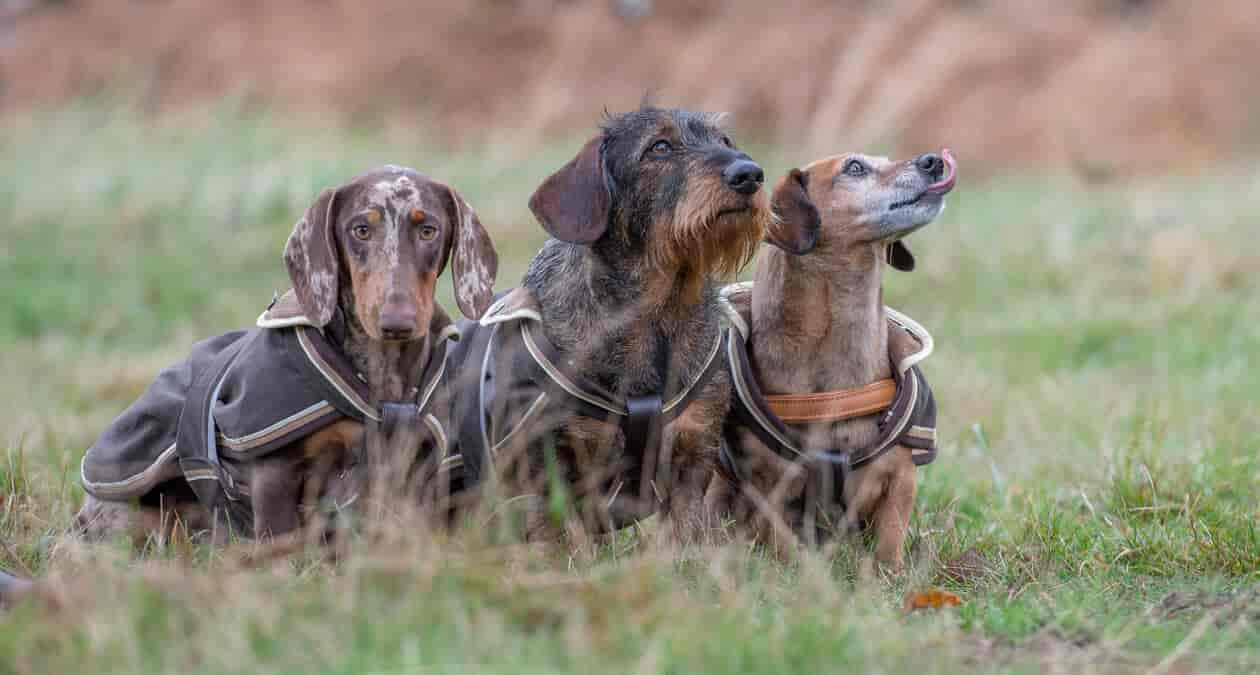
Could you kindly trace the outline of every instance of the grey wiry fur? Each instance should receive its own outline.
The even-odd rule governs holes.
[[[568,366],[616,396],[628,397],[675,390],[680,382],[691,382],[700,374],[719,334],[718,279],[746,263],[760,238],[769,213],[757,168],[756,186],[742,192],[731,187],[728,168],[742,162],[756,168],[717,125],[713,115],[647,108],[607,119],[598,138],[587,144],[582,153],[598,151],[598,158],[582,154],[543,185],[530,203],[545,226],[557,237],[580,229],[590,244],[550,239],[532,261],[522,284],[540,301],[545,333],[564,356]],[[638,494],[621,497],[638,501],[633,510],[643,514],[663,499],[678,526],[683,512],[697,509],[708,472],[716,460],[721,426],[729,401],[729,378],[719,371],[680,417],[665,427],[658,455],[644,460],[657,469]],[[616,430],[581,417],[563,424],[561,459],[569,463],[569,475],[576,483],[607,467],[582,466],[582,456],[618,457],[623,440]],[[569,191],[606,190],[607,194],[555,194],[558,185]],[[669,355],[664,379],[655,367],[663,351]],[[575,166],[601,172],[602,176],[575,176]],[[575,203],[592,210],[577,215],[563,210]],[[592,436],[609,449],[591,453]],[[568,218],[568,231],[555,224]]]

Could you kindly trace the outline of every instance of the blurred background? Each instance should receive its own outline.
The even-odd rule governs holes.
[[[3,0],[0,4],[0,105],[8,112],[90,98],[128,96],[149,116],[234,98],[245,104],[281,107],[330,125],[363,128],[424,127],[450,144],[523,143],[590,128],[600,111],[632,108],[644,98],[730,113],[746,134],[784,147],[818,149],[842,146],[911,151],[947,142],[964,149],[972,169],[1079,167],[1101,171],[1184,172],[1255,149],[1260,134],[1254,65],[1260,43],[1260,4],[1246,0],[1199,3],[1170,0],[783,0],[478,0],[454,2],[303,0]]]
[[[530,192],[593,134],[601,114],[650,102],[730,112],[732,134],[774,177],[818,157],[852,149],[904,157],[948,145],[960,160],[962,177],[943,218],[912,238],[920,269],[887,277],[887,299],[935,332],[939,351],[927,368],[941,399],[945,465],[962,456],[1006,472],[1088,476],[1090,462],[1061,461],[1129,447],[1116,432],[1158,422],[1175,457],[1229,438],[1255,439],[1256,420],[1244,410],[1260,393],[1241,365],[1260,351],[1247,317],[1258,318],[1253,240],[1260,211],[1260,97],[1254,88],[1260,45],[1260,3],[1248,0],[1202,3],[1168,0],[783,0],[476,0],[460,2],[304,0],[0,0],[0,367],[1,441],[60,481],[34,481],[50,523],[74,507],[77,460],[102,427],[196,339],[247,325],[287,281],[279,255],[289,230],[319,190],[385,161],[414,166],[458,187],[492,230],[504,261],[498,287],[511,287],[544,237],[525,207]]]

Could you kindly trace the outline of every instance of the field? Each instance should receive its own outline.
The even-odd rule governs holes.
[[[79,503],[78,461],[98,431],[197,338],[250,324],[275,291],[288,287],[279,255],[289,229],[319,189],[386,160],[412,165],[457,185],[494,233],[503,260],[499,287],[512,285],[543,236],[523,205],[537,183],[572,154],[583,132],[540,150],[498,145],[451,154],[419,132],[364,133],[287,124],[278,117],[229,104],[151,124],[126,109],[85,104],[23,115],[0,129],[0,469],[0,568],[52,578],[46,602],[30,602],[0,614],[0,673],[109,673],[842,672],[1253,672],[1260,667],[1260,380],[1247,366],[1260,362],[1260,255],[1254,246],[1260,212],[1260,168],[1235,163],[1198,176],[1089,184],[1068,173],[969,177],[965,150],[958,151],[964,174],[944,216],[910,240],[921,266],[912,274],[889,273],[886,299],[933,331],[938,349],[923,367],[940,400],[942,449],[938,462],[923,470],[906,575],[882,578],[848,548],[784,560],[736,543],[669,553],[638,530],[596,546],[528,546],[473,532],[445,540],[403,536],[386,550],[362,548],[336,565],[301,559],[246,571],[233,564],[231,552],[152,550],[133,560],[116,547],[84,548],[60,536]],[[959,607],[902,614],[906,592],[942,587],[963,599]],[[771,177],[811,158],[753,149]]]

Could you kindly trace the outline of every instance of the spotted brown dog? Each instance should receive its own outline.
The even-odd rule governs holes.
[[[498,300],[477,325],[461,325],[462,340],[453,359],[463,364],[457,411],[463,470],[470,484],[493,472],[514,494],[554,494],[559,486],[574,499],[588,525],[613,528],[662,510],[672,519],[675,533],[688,538],[702,522],[702,493],[718,456],[721,427],[729,405],[730,384],[720,360],[719,280],[747,264],[760,240],[769,214],[761,168],[739,149],[711,114],[648,107],[609,118],[570,162],[544,181],[529,201],[532,212],[551,237],[531,262],[521,286]]]
[[[192,531],[209,531],[217,542],[230,534],[273,537],[297,530],[322,497],[329,497],[326,479],[338,475],[331,501],[339,508],[358,495],[363,484],[399,491],[448,452],[446,355],[458,332],[434,298],[437,280],[450,260],[456,301],[464,315],[477,318],[491,302],[498,255],[473,209],[455,190],[412,169],[386,165],[363,174],[343,185],[323,190],[291,232],[283,256],[294,289],[274,301],[252,330],[232,332],[197,344],[187,359],[163,371],[140,399],[111,424],[84,457],[81,479],[89,495],[76,520],[86,534],[98,538],[122,534],[167,536],[176,523]]]
[[[876,540],[876,560],[899,569],[916,492],[915,467],[935,458],[935,400],[917,364],[931,353],[932,337],[912,319],[883,305],[882,282],[885,264],[909,272],[915,263],[903,239],[936,218],[956,180],[956,165],[948,150],[903,161],[856,154],[836,155],[792,171],[777,184],[772,199],[773,220],[757,264],[754,284],[728,287],[725,296],[732,311],[728,357],[736,392],[722,469],[706,497],[714,508],[727,511],[765,540],[779,542],[853,532],[868,524]]]

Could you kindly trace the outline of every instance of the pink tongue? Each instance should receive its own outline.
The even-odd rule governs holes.
[[[946,165],[946,175],[939,181],[925,188],[929,192],[942,194],[951,190],[954,186],[957,174],[957,164],[949,149],[943,149],[941,154],[942,158]]]

